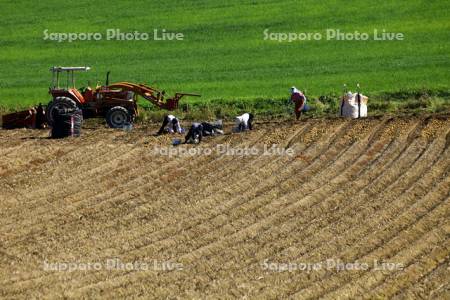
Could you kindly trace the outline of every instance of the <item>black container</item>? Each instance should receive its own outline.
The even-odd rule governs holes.
[[[77,108],[78,109],[57,109],[53,110],[53,115],[54,121],[51,133],[51,137],[53,138],[76,137],[80,136],[81,132],[81,127],[83,119],[82,110]]]

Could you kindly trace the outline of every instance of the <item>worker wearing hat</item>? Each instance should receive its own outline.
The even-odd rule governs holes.
[[[309,108],[307,104],[306,103],[306,98],[304,94],[294,86],[290,88],[291,94],[291,101],[294,102],[295,106],[295,111],[296,119],[298,120],[303,112],[305,112],[309,110]]]

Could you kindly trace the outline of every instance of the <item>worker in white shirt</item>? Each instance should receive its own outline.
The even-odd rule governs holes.
[[[235,126],[234,130],[235,132],[239,132],[247,130],[252,130],[252,124],[254,117],[254,115],[250,113],[245,113],[241,115],[236,117],[235,120]]]
[[[165,132],[165,131],[169,133],[176,133],[174,132],[181,134],[183,133],[183,129],[181,128],[179,120],[173,115],[168,115],[164,117],[163,123],[157,134],[159,135]]]

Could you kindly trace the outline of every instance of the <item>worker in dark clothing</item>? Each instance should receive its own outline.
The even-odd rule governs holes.
[[[201,142],[203,135],[203,125],[200,123],[193,123],[185,137],[185,144],[188,143],[192,143],[197,144]]]
[[[217,121],[213,123],[203,122],[201,124],[203,127],[203,136],[213,136],[217,134],[222,134],[224,133],[222,129],[223,129],[222,121],[220,120]]]
[[[36,119],[35,128],[38,129],[43,129],[45,126],[45,121],[46,123],[45,116],[45,112],[41,103],[40,102],[36,110]]]

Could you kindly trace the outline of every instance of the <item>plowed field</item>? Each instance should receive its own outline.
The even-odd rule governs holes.
[[[207,138],[198,146],[169,147],[172,136],[152,136],[157,127],[139,126],[130,132],[100,128],[84,128],[82,137],[59,140],[47,139],[48,131],[0,130],[0,294],[1,298],[32,297],[95,297],[240,298],[283,298],[428,297],[435,298],[448,296],[450,287],[450,122],[447,115],[426,117],[369,118],[361,120],[321,119],[290,123],[256,123],[254,131]],[[281,150],[291,149],[291,155],[279,152],[262,153],[263,145]],[[218,151],[217,145],[229,147],[229,153]],[[241,149],[254,149],[257,153],[246,155]],[[112,260],[121,261],[112,268]]]

